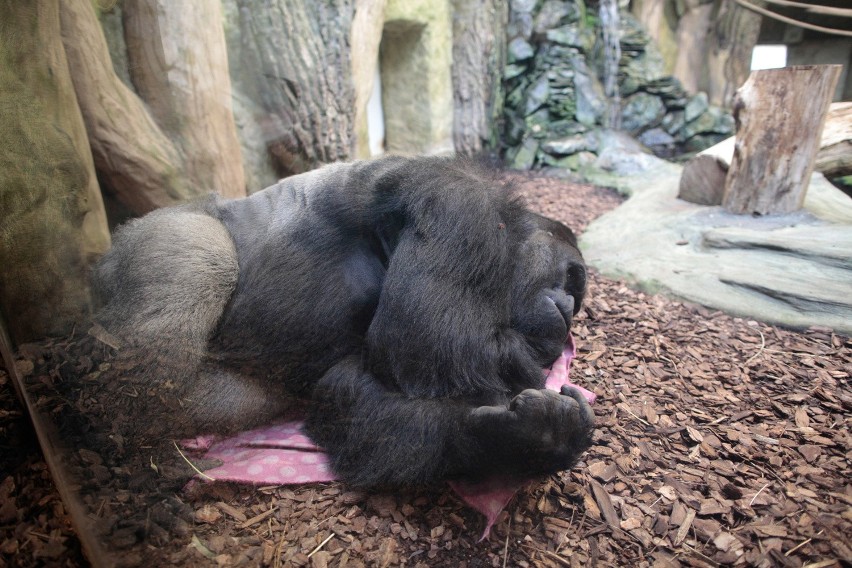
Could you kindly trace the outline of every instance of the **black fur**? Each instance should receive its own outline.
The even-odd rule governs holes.
[[[573,389],[560,394],[544,391],[543,368],[552,364],[562,351],[573,314],[579,309],[585,289],[585,268],[573,234],[566,226],[527,211],[509,190],[465,162],[444,159],[388,157],[380,160],[333,165],[289,179],[245,199],[208,201],[158,211],[124,226],[115,234],[113,249],[99,262],[95,277],[104,305],[97,318],[103,326],[126,341],[182,360],[185,371],[168,383],[183,407],[180,423],[189,424],[191,433],[230,432],[272,421],[295,396],[309,400],[306,432],[329,452],[335,472],[356,485],[423,483],[443,478],[479,479],[490,475],[527,476],[568,468],[589,445],[594,416],[585,400]]]

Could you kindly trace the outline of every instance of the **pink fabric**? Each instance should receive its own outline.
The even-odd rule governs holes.
[[[329,466],[328,456],[301,433],[303,423],[299,421],[289,421],[241,433],[237,436],[220,441],[216,441],[208,437],[200,437],[182,444],[189,449],[207,450],[203,458],[223,461],[222,465],[205,471],[203,475],[218,481],[232,481],[262,485],[295,484],[330,481],[336,479]]]
[[[330,468],[327,455],[302,434],[303,421],[289,421],[242,433],[222,441],[210,436],[203,436],[181,443],[187,449],[205,453],[202,458],[222,461],[222,465],[205,471],[204,479],[216,481],[229,481],[262,485],[279,485],[327,482],[336,479]],[[467,504],[485,515],[487,524],[480,540],[487,538],[499,515],[514,495],[527,482],[512,482],[499,477],[481,483],[449,482],[450,486]],[[576,354],[573,338],[569,336],[565,351],[550,370],[545,370],[547,388],[558,392],[564,384],[578,389],[590,403],[595,403],[595,394],[569,381],[570,365]]]

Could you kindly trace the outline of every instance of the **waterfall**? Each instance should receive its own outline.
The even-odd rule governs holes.
[[[603,39],[603,73],[604,91],[607,98],[607,107],[605,125],[609,128],[616,129],[620,128],[620,97],[618,85],[618,73],[621,56],[619,24],[618,0],[600,0],[599,7],[599,17]]]

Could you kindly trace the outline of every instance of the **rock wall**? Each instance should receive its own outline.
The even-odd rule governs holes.
[[[508,30],[508,59],[504,74],[506,96],[503,133],[506,161],[512,168],[525,169],[538,166],[554,166],[575,169],[592,160],[598,149],[590,132],[605,125],[607,103],[602,82],[603,52],[601,26],[594,6],[586,6],[582,0],[511,0]],[[673,76],[666,74],[663,59],[637,20],[623,9],[619,15],[618,33],[621,52],[618,75],[621,129],[632,135],[659,156],[670,157],[681,153],[701,151],[734,133],[734,119],[723,109],[709,104],[706,93],[690,95]]]

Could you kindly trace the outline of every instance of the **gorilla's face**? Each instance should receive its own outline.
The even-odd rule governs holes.
[[[575,237],[569,229],[560,223],[532,213],[536,228],[530,238],[522,244],[514,278],[512,308],[512,327],[524,335],[542,367],[548,367],[560,356],[568,339],[573,316],[579,311],[586,289],[586,268]]]

